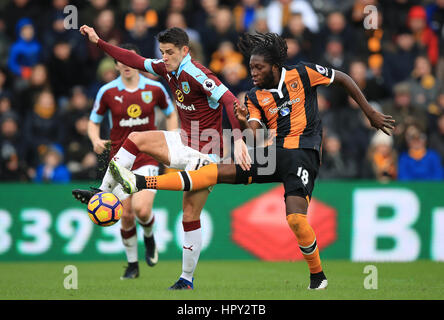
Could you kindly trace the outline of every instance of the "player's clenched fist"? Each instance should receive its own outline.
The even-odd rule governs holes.
[[[239,122],[246,122],[247,120],[248,111],[246,107],[240,103],[239,104],[236,100],[234,103],[234,113]]]
[[[107,140],[103,140],[99,138],[100,139],[96,139],[92,140],[93,148],[94,152],[98,154],[100,154],[107,148],[106,145],[108,142]]]
[[[93,28],[86,25],[82,25],[79,30],[82,35],[87,35],[90,41],[94,43],[97,43],[99,39],[98,35],[97,34]]]

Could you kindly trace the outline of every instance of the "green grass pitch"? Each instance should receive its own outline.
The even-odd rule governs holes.
[[[6,262],[0,263],[0,300],[16,299],[20,300],[51,299],[101,299],[188,300],[241,300],[350,299],[354,300],[369,299],[416,299],[427,300],[444,299],[444,263],[421,261],[406,263],[354,263],[347,261],[326,260],[322,263],[329,282],[328,290],[316,291],[308,291],[308,271],[305,262],[295,262],[227,261],[200,261],[195,274],[195,290],[175,292],[166,289],[178,278],[181,267],[181,261],[161,261],[153,268],[149,268],[144,262],[140,262],[140,278],[123,281],[119,279],[124,270],[125,262]],[[64,280],[68,275],[63,272],[66,265],[75,265],[78,271],[78,289],[64,289]],[[369,275],[364,273],[364,267],[370,264],[377,267],[377,289],[369,290],[364,288],[364,278]]]

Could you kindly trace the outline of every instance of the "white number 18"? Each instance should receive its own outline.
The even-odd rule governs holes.
[[[302,168],[303,167],[298,167],[297,176],[299,176],[301,179],[304,185],[306,185],[308,183],[309,179],[309,175],[307,170]]]

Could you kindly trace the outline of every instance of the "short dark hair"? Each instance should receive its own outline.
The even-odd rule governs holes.
[[[173,27],[168,29],[161,32],[157,35],[157,40],[161,43],[171,43],[175,46],[179,48],[181,48],[184,46],[189,46],[189,38],[186,32],[182,29],[177,27]]]
[[[244,56],[249,60],[251,55],[259,55],[263,56],[265,61],[280,68],[284,65],[287,58],[287,49],[288,49],[286,41],[276,33],[258,33],[253,34],[245,33],[239,38],[238,47]]]
[[[132,43],[124,43],[119,46],[120,48],[132,51],[134,51],[136,54],[141,55],[141,52],[138,46]],[[115,58],[114,60],[116,64],[118,62]]]

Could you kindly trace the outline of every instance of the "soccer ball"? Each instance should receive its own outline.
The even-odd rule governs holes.
[[[100,226],[110,226],[114,224],[120,220],[123,211],[123,207],[120,201],[113,193],[107,192],[101,192],[94,195],[90,200],[87,207],[88,214],[91,220],[96,224]]]

